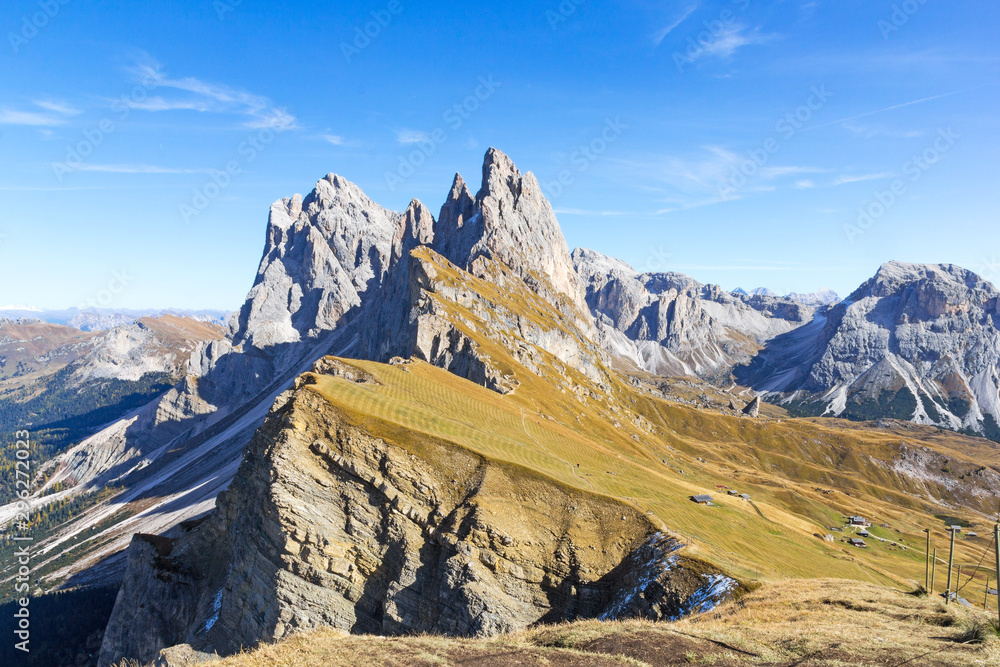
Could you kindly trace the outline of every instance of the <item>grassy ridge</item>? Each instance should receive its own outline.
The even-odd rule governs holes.
[[[892,434],[844,429],[825,420],[762,422],[704,412],[658,400],[622,385],[600,400],[580,401],[521,372],[522,386],[513,394],[501,396],[420,361],[401,367],[343,359],[377,377],[379,384],[357,384],[331,376],[317,376],[312,387],[357,424],[418,453],[421,435],[455,443],[489,459],[505,461],[582,491],[620,499],[651,515],[653,522],[687,538],[691,552],[747,578],[834,577],[899,586],[923,580],[922,526],[942,526],[920,490],[876,462],[894,456]],[[893,526],[873,532],[897,543],[897,547],[872,540],[866,552],[814,537],[843,522],[842,515],[861,511]],[[612,409],[623,402],[643,418],[646,431]],[[753,495],[753,504],[730,497],[716,485],[734,486]],[[689,495],[706,492],[715,495],[718,505],[706,508],[690,502]],[[961,544],[960,557],[970,562],[984,545]],[[834,532],[839,540],[848,535]]]

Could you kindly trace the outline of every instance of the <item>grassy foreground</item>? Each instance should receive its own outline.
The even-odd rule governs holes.
[[[724,667],[742,665],[877,665],[964,666],[1000,664],[1000,641],[983,613],[869,584],[823,578],[765,585],[750,595],[707,614],[674,623],[582,621],[528,630],[522,633],[486,640],[457,639],[425,636],[393,638],[351,635],[330,629],[310,632],[245,653],[205,664],[215,667],[369,667],[512,666],[517,665],[586,666],[648,666],[699,664]]]

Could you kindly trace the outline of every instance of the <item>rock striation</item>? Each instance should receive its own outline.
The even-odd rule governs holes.
[[[378,385],[379,379],[345,361],[327,357],[297,381],[297,388],[282,395],[247,449],[239,472],[206,521],[185,525],[174,537],[136,536],[129,550],[129,566],[101,649],[101,667],[123,658],[149,661],[168,645],[189,644],[195,651],[226,654],[308,628],[330,626],[354,632],[389,635],[427,633],[484,636],[519,630],[539,621],[551,622],[573,618],[672,618],[716,604],[735,590],[736,582],[676,553],[681,544],[657,533],[643,513],[618,501],[566,487],[513,465],[488,459],[449,442],[383,438],[374,434],[315,390],[321,375],[360,385]]]

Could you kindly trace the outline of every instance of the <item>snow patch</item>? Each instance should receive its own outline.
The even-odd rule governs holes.
[[[218,621],[221,611],[223,593],[223,589],[220,588],[213,599],[213,614],[206,622],[203,628],[202,632],[208,632],[214,625]]]

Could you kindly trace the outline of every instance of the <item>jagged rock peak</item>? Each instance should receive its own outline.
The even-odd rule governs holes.
[[[441,254],[457,264],[463,265],[469,257],[472,247],[481,236],[481,219],[477,214],[476,202],[461,175],[456,173],[448,196],[442,207],[437,221],[434,226],[435,249]]]
[[[468,258],[448,258],[468,267],[477,256],[484,255],[501,261],[530,283],[547,282],[551,289],[538,284],[538,292],[544,296],[555,297],[550,291],[566,295],[584,317],[588,316],[582,285],[574,269],[569,250],[551,205],[544,196],[534,175],[529,172],[521,173],[508,156],[493,147],[487,151],[484,162],[482,186],[476,197],[478,212],[476,231],[482,234],[473,242]]]
[[[362,296],[370,287],[380,285],[388,268],[394,240],[402,237],[403,215],[387,210],[372,201],[358,186],[335,174],[329,174],[318,182],[312,192],[304,199],[299,196],[280,200],[271,206],[266,242],[256,280],[233,327],[234,345],[247,343],[259,348],[298,341],[317,332],[335,329],[342,317],[361,304]],[[413,234],[422,240],[432,231],[433,217],[422,206],[412,210]]]
[[[394,256],[398,259],[410,249],[418,245],[431,245],[435,236],[435,221],[431,212],[422,202],[414,198],[404,212],[397,229],[393,242]]]
[[[491,147],[486,152],[482,169],[482,186],[476,198],[480,203],[484,198],[492,194],[496,195],[505,189],[515,196],[519,196],[520,185],[522,180],[522,175],[513,162],[506,154],[495,148]]]
[[[439,217],[439,221],[447,221],[452,229],[461,229],[467,221],[475,215],[475,201],[461,174],[456,173],[448,196],[442,207]]]

